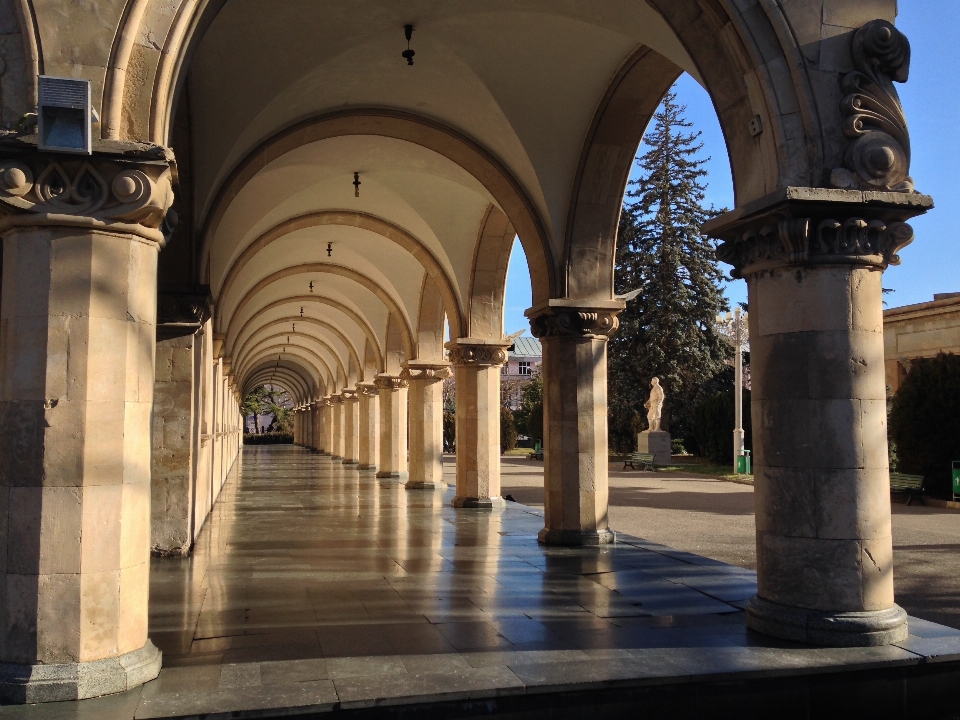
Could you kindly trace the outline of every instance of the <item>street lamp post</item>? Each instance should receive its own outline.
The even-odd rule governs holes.
[[[744,436],[742,412],[742,346],[743,342],[742,333],[741,310],[738,306],[734,311],[735,370],[735,424],[733,442],[734,457],[733,462],[734,473],[738,472],[738,461],[744,450]]]

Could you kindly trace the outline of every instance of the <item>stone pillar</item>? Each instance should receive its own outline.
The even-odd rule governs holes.
[[[0,516],[0,697],[16,703],[67,700],[121,692],[158,676],[161,657],[147,635],[149,577],[151,416],[154,384],[157,252],[165,237],[159,228],[172,201],[171,174],[162,149],[145,150],[132,143],[112,150],[128,155],[109,155],[106,147],[93,157],[53,156],[25,149],[0,157],[0,235],[4,244],[0,345]]]
[[[321,399],[323,419],[324,447],[324,455],[332,456],[333,452],[334,440],[333,402],[331,396],[326,396]]]
[[[882,645],[906,639],[908,617],[894,602],[882,323],[881,277],[886,265],[899,262],[896,252],[914,238],[911,227],[903,222],[931,205],[930,197],[909,193],[873,193],[866,204],[860,191],[791,188],[752,207],[752,213],[731,212],[707,224],[709,233],[724,240],[717,255],[748,281],[758,573],[758,594],[747,605],[747,626],[766,634],[819,645],[848,646]]]
[[[323,453],[323,446],[324,436],[323,428],[322,405],[320,401],[317,401],[312,404],[312,419],[314,428],[313,449],[318,452]]]
[[[380,418],[380,458],[379,469],[376,476],[380,478],[407,478],[407,380],[400,376],[378,375],[375,382],[379,392]]]
[[[411,362],[405,365],[404,375],[409,381],[409,422],[410,438],[409,479],[405,487],[409,489],[445,489],[446,485],[442,478],[443,421],[443,405],[442,388],[443,380],[451,374],[448,364],[430,364]]]
[[[356,389],[344,389],[342,393],[344,413],[344,454],[343,465],[359,465],[359,445],[360,427],[359,398]]]
[[[332,434],[331,457],[333,461],[343,461],[345,452],[344,411],[343,399],[341,395],[335,394],[330,397],[332,422]]]
[[[359,470],[376,470],[378,465],[380,448],[380,427],[379,392],[375,383],[358,383],[357,388],[360,403],[359,412],[360,428],[359,451]]]
[[[618,327],[617,315],[624,307],[623,301],[594,302],[588,305],[568,300],[551,300],[527,311],[533,334],[541,340],[543,349],[545,526],[538,536],[539,542],[562,545],[600,545],[615,542],[615,534],[608,528],[608,459],[606,351],[608,338]]]
[[[454,368],[456,384],[456,495],[451,504],[459,508],[487,508],[500,507],[505,503],[500,496],[500,369],[507,358],[506,348],[510,346],[501,340],[495,341],[461,338],[448,343],[450,361]]]
[[[293,440],[294,444],[299,445],[301,441],[300,439],[301,435],[301,413],[299,408],[294,410],[293,425]]]

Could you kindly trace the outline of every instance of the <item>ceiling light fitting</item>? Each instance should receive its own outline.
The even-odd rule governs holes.
[[[300,313],[301,319],[304,315],[304,308],[302,305],[300,309]]]
[[[328,242],[327,247],[327,253],[328,257],[332,257],[332,242]]]
[[[310,281],[309,285],[309,289],[310,293],[313,293],[314,288],[314,284],[313,281]]]
[[[360,193],[360,185],[362,184],[359,178],[359,173],[355,171],[354,176],[353,185],[355,189],[355,197],[359,199]]]
[[[416,52],[410,48],[410,43],[414,29],[416,28],[411,24],[406,24],[404,27],[404,32],[407,43],[407,49],[401,53],[401,56],[407,60],[407,64],[410,66],[414,65],[413,59]]]

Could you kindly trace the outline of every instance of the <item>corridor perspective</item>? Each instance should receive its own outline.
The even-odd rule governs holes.
[[[580,690],[629,684],[633,691],[671,686],[672,691],[645,698],[706,717],[719,699],[709,686],[688,684],[699,680],[773,678],[804,672],[816,676],[877,665],[911,665],[949,644],[960,653],[960,632],[911,617],[911,637],[899,646],[821,649],[760,636],[745,629],[743,606],[756,591],[755,573],[627,535],[602,550],[538,544],[543,512],[514,502],[492,512],[464,513],[449,506],[452,492],[410,492],[403,484],[340,464],[306,448],[284,445],[249,447],[229,478],[190,558],[154,558],[151,572],[150,636],[165,656],[160,678],[121,695],[72,703],[2,709],[3,717],[45,720],[66,717],[124,720],[245,711],[252,715],[258,708],[331,710],[495,696],[503,703],[536,701],[537,694],[563,685]],[[818,688],[816,703],[832,711],[850,702],[849,686]]]

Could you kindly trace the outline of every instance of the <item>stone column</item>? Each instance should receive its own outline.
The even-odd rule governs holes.
[[[456,383],[456,495],[451,504],[459,508],[486,508],[501,507],[504,503],[500,493],[500,369],[507,358],[506,348],[510,346],[501,340],[496,341],[461,338],[447,343],[450,361],[454,368]]]
[[[409,381],[409,422],[410,438],[409,479],[405,487],[409,489],[445,489],[446,485],[442,478],[443,421],[443,407],[442,388],[443,380],[451,374],[449,365],[411,362],[405,365],[404,375]]]
[[[758,594],[748,603],[747,625],[761,633],[821,645],[846,646],[880,645],[902,641],[907,635],[907,614],[894,602],[885,395],[881,287],[882,269],[898,262],[897,251],[913,239],[912,228],[903,222],[931,205],[930,197],[909,193],[871,193],[868,205],[860,191],[791,188],[752,206],[750,214],[735,210],[708,224],[709,233],[724,240],[717,255],[748,281],[758,573]]]
[[[298,445],[301,444],[301,429],[302,421],[301,412],[299,408],[294,410],[293,435],[294,444]]]
[[[359,451],[360,455],[359,464],[359,470],[376,470],[378,465],[380,448],[380,427],[379,392],[375,383],[358,383],[357,387],[360,403],[359,411],[360,429]]]
[[[323,443],[324,439],[322,411],[322,403],[318,400],[312,404],[312,419],[314,427],[314,436],[313,449],[318,452],[323,453]]]
[[[345,449],[344,418],[344,410],[343,399],[340,394],[330,396],[330,404],[332,423],[332,432],[331,459],[335,461],[343,461]]]
[[[407,478],[407,380],[403,377],[384,375],[378,375],[375,382],[379,392],[380,418],[380,458],[379,469],[376,476],[380,478]]]
[[[153,399],[158,247],[165,241],[161,226],[172,200],[171,175],[164,150],[120,143],[98,151],[93,157],[56,156],[8,146],[0,162],[0,236],[3,242],[3,298],[0,304],[0,509],[0,697],[13,703],[67,700],[121,692],[158,676],[161,655],[146,636],[149,588],[151,413]]]
[[[326,396],[321,399],[322,406],[324,447],[323,455],[332,456],[334,443],[333,439],[334,435],[333,418],[333,405],[331,396]]]
[[[569,300],[551,300],[527,311],[533,334],[541,340],[543,349],[545,526],[538,536],[539,542],[562,545],[600,545],[615,542],[615,534],[608,528],[608,460],[606,348],[608,338],[618,327],[617,314],[625,307],[622,301],[593,302],[588,305]]]
[[[360,433],[359,398],[356,389],[344,389],[342,393],[344,413],[344,454],[343,465],[359,465],[359,439]]]

